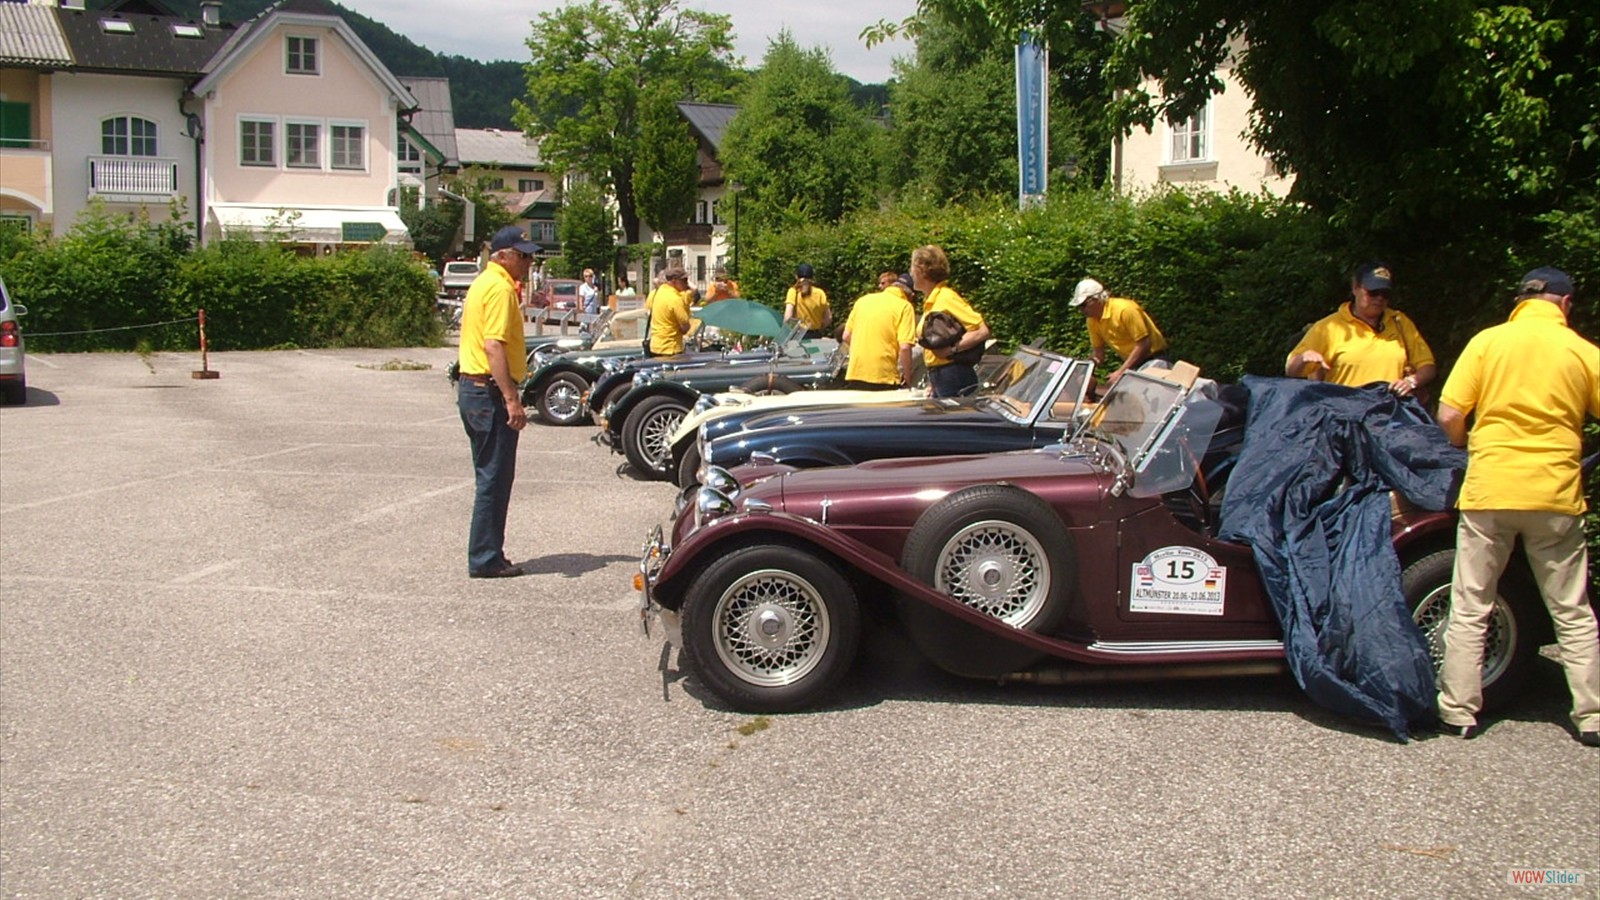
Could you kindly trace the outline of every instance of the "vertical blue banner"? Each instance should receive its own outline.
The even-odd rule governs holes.
[[[1016,47],[1015,55],[1017,98],[1017,118],[1019,181],[1019,207],[1042,203],[1047,189],[1048,137],[1048,51],[1043,45],[1035,42],[1029,33],[1023,32]]]

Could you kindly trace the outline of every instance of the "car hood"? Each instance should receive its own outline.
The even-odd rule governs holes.
[[[734,415],[754,416],[780,409],[842,405],[871,405],[876,406],[915,399],[912,390],[879,391],[844,389],[822,389],[781,395],[760,395],[737,391],[716,394],[718,405],[696,410],[685,416],[674,436],[675,442],[695,431],[704,422]]]
[[[1092,519],[1112,481],[1112,475],[1087,457],[1064,456],[1059,447],[994,454],[882,460],[851,466],[791,471],[751,483],[739,497],[741,504],[760,499],[776,509],[833,525],[879,528],[910,527],[926,509],[953,492],[972,485],[1006,483],[1027,489],[1045,498],[1077,497],[1087,517]],[[742,481],[746,473],[740,468],[731,473]]]
[[[969,423],[1007,421],[989,404],[976,404],[972,399],[940,399],[924,398],[877,404],[868,406],[833,405],[792,409],[754,411],[743,419],[742,428],[746,431],[757,431],[770,428],[828,428],[849,426],[879,428],[931,423]]]

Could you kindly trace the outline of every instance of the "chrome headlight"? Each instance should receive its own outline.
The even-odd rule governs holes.
[[[724,467],[710,465],[703,465],[702,476],[702,483],[705,487],[722,494],[732,499],[737,498],[741,490],[739,483]]]
[[[709,486],[701,486],[695,495],[696,527],[700,526],[707,522],[733,513],[737,507],[733,498]]]
[[[533,361],[534,368],[542,368],[547,365],[557,356],[561,355],[561,350],[552,350],[547,347],[541,347],[534,352]]]
[[[653,382],[659,378],[659,373],[654,370],[647,369],[638,371],[633,376],[632,383],[635,387]]]
[[[693,411],[696,414],[703,413],[713,408],[720,406],[721,402],[716,395],[710,394],[701,394],[695,404]]]

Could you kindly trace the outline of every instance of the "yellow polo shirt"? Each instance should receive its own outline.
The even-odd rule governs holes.
[[[1314,323],[1285,359],[1285,366],[1294,355],[1314,349],[1326,359],[1331,369],[1326,380],[1336,384],[1357,387],[1376,382],[1390,383],[1404,377],[1407,367],[1415,370],[1435,362],[1433,353],[1412,322],[1405,314],[1391,308],[1385,310],[1378,331],[1355,315],[1348,301],[1334,313]],[[1313,367],[1307,366],[1301,377]]]
[[[660,285],[650,296],[650,326],[651,352],[657,355],[676,355],[684,352],[684,334],[691,322],[692,291],[680,291],[669,283]]]
[[[1087,319],[1087,325],[1092,347],[1098,349],[1109,345],[1126,360],[1140,340],[1149,338],[1151,355],[1167,350],[1168,343],[1153,320],[1137,302],[1128,298],[1109,297],[1100,317]]]
[[[505,268],[492,260],[472,283],[464,299],[458,353],[459,370],[464,374],[490,375],[489,361],[484,346],[484,339],[493,339],[504,343],[511,378],[519,383],[527,377],[525,341],[522,314],[518,301],[517,285]]]
[[[1486,329],[1472,338],[1446,380],[1439,402],[1475,416],[1468,438],[1469,462],[1458,505],[1463,510],[1516,509],[1580,515],[1586,510],[1580,466],[1582,431],[1585,415],[1600,417],[1600,349],[1571,330],[1557,305],[1531,298],[1518,304],[1506,323]]]
[[[974,330],[984,323],[983,317],[958,293],[948,286],[948,282],[942,282],[927,293],[924,301],[922,317],[917,322],[917,333],[920,335],[925,319],[930,313],[941,310],[950,314],[968,331]],[[924,350],[926,367],[930,368],[950,364],[951,360],[938,358],[930,351]]]
[[[809,330],[821,330],[825,328],[825,319],[829,306],[827,293],[814,284],[809,294],[802,297],[796,288],[791,286],[786,294],[785,305],[794,304],[796,319],[805,323]]]
[[[915,314],[910,303],[899,289],[894,287],[865,295],[855,301],[845,327],[851,334],[849,360],[845,378],[851,380],[893,385],[900,383],[899,354],[901,346],[916,343]]]

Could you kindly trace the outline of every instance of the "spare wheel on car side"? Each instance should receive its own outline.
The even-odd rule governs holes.
[[[1008,485],[975,485],[950,494],[925,512],[908,535],[901,563],[909,573],[957,601],[1020,629],[1049,634],[1068,613],[1077,578],[1075,556],[1060,519],[1046,502],[1030,492]],[[988,678],[1025,668],[1039,660],[1043,654],[966,623],[913,599],[902,604],[903,616],[914,643],[940,667],[959,675]]]
[[[734,708],[750,712],[787,712],[813,705],[831,689],[848,670],[856,654],[860,633],[859,602],[848,580],[827,561],[810,551],[784,544],[756,544],[719,556],[689,582],[681,612],[683,648],[703,684]]]

